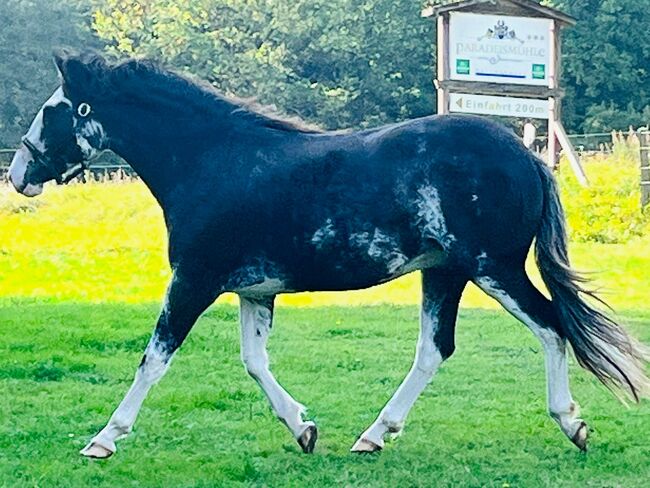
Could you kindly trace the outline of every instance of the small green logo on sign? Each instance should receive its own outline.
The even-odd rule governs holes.
[[[532,67],[532,75],[533,79],[544,79],[545,77],[545,65],[543,64],[533,64]]]
[[[465,75],[469,75],[470,73],[470,60],[464,59],[457,59],[456,64],[456,73],[458,74]]]

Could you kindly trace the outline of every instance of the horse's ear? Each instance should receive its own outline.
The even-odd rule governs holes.
[[[87,86],[92,77],[88,63],[83,60],[81,56],[72,54],[65,50],[54,52],[54,62],[61,78],[62,84],[71,88]]]
[[[69,58],[70,54],[67,50],[63,49],[58,49],[53,52],[53,60],[58,72],[61,79],[63,79],[64,67],[67,59]]]

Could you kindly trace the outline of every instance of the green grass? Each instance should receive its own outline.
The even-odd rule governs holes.
[[[626,410],[592,378],[572,363],[572,390],[593,432],[590,453],[582,454],[566,439],[546,413],[542,349],[529,332],[471,286],[465,294],[458,327],[457,351],[417,402],[407,422],[404,435],[378,455],[362,456],[348,454],[349,447],[380,411],[410,367],[416,342],[419,290],[417,273],[373,289],[346,293],[299,294],[281,297],[270,347],[272,367],[281,383],[306,406],[321,431],[315,454],[305,456],[268,407],[265,397],[240,364],[236,301],[231,295],[222,299],[198,322],[162,383],[151,391],[132,435],[120,443],[118,453],[106,462],[86,460],[76,453],[102,427],[127,390],[151,332],[169,273],[165,261],[165,233],[159,209],[140,182],[47,188],[44,196],[27,201],[0,184],[0,487],[133,486],[141,487],[321,486],[524,486],[646,487],[650,478],[650,402]],[[637,336],[650,344],[649,309],[650,243],[645,216],[635,210],[634,168],[625,165],[619,190],[605,187],[621,169],[600,161],[595,185],[588,191],[577,188],[569,175],[562,175],[564,197],[575,240],[570,252],[577,267],[598,272],[592,277]],[[530,273],[540,282],[531,262]]]
[[[573,365],[573,391],[592,430],[591,450],[585,455],[575,449],[546,414],[543,357],[539,345],[526,329],[500,311],[462,310],[458,326],[458,351],[445,365],[414,407],[403,435],[378,455],[354,456],[347,451],[357,436],[374,418],[410,367],[417,334],[417,308],[413,306],[278,308],[270,349],[274,373],[290,392],[309,407],[309,416],[319,424],[320,438],[314,455],[303,455],[283,425],[275,419],[257,385],[244,372],[238,356],[237,309],[229,305],[216,305],[201,319],[176,358],[170,372],[150,394],[132,435],[120,443],[118,453],[107,462],[82,459],[76,452],[101,428],[129,385],[159,308],[156,304],[126,305],[63,303],[3,299],[0,312],[0,486],[594,486],[646,486],[650,475],[650,405],[626,409],[592,379]],[[650,341],[650,330],[642,325],[650,318],[650,311],[629,311],[628,318],[635,331]]]

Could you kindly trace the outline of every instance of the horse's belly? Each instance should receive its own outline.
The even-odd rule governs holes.
[[[339,291],[363,289],[387,282],[416,270],[441,266],[446,262],[447,255],[443,251],[434,250],[411,258],[404,256],[389,255],[382,259],[370,259],[351,256],[335,262],[321,262],[312,269],[297,269],[289,281],[292,285],[290,290],[282,290],[295,292],[306,291]]]

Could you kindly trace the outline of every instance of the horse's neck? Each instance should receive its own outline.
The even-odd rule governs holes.
[[[127,161],[161,204],[169,201],[170,195],[175,193],[174,188],[191,183],[188,179],[192,177],[194,167],[198,164],[201,154],[210,147],[216,149],[225,142],[225,134],[221,131],[195,130],[185,127],[172,128],[145,122],[138,124],[133,123],[115,124],[111,128],[109,148],[120,157]],[[209,141],[205,134],[210,132]]]

